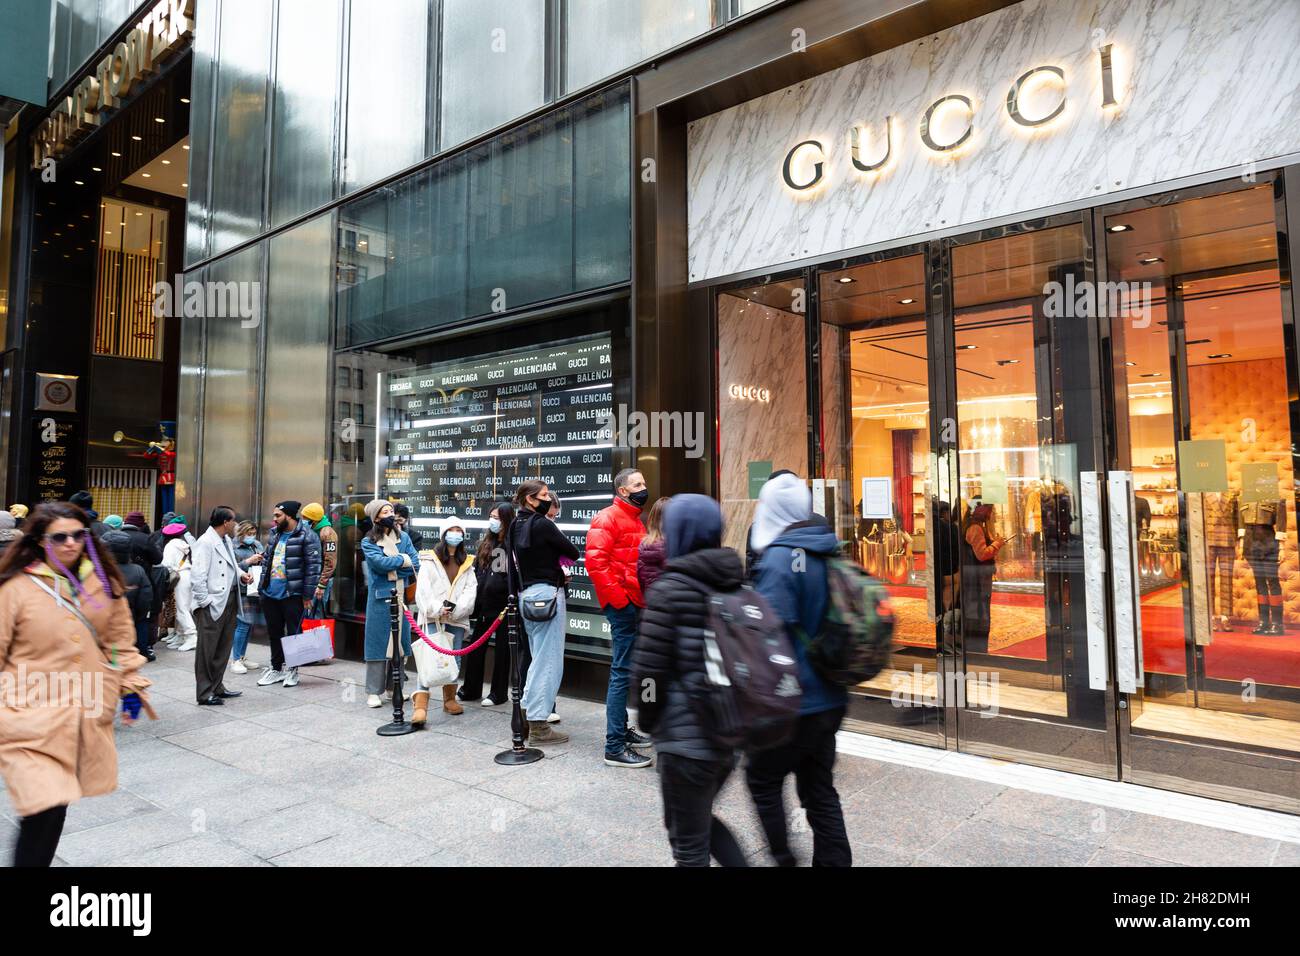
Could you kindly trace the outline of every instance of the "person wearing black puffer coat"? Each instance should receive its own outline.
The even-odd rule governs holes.
[[[739,590],[744,576],[740,558],[734,549],[721,547],[722,517],[718,503],[705,495],[676,495],[666,507],[663,530],[667,560],[664,571],[649,589],[632,658],[640,727],[651,735],[657,756],[664,806],[664,818],[674,859],[678,866],[708,867],[710,854],[723,866],[747,866],[742,850],[725,824],[713,815],[713,801],[737,762],[734,749],[714,744],[691,700],[706,693],[703,637],[710,594]]]
[[[132,561],[133,541],[131,535],[121,530],[108,530],[100,541],[113,553],[127,587],[126,597],[135,629],[137,649],[148,661],[152,662],[157,659],[150,646],[149,637],[149,618],[153,602],[153,587],[148,573],[144,567]]]

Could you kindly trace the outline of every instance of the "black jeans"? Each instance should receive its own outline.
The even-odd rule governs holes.
[[[62,804],[21,819],[19,836],[15,848],[14,867],[49,867],[55,855],[65,821],[67,807]]]
[[[743,852],[732,833],[712,812],[714,799],[733,768],[734,760],[731,756],[715,762],[697,760],[673,754],[659,754],[657,758],[664,806],[664,818],[675,862],[678,867],[708,867],[711,854],[722,866],[743,867],[748,865]]]
[[[489,642],[493,645],[493,667],[490,696],[498,705],[509,700],[509,660],[508,629],[503,619],[490,640],[464,658],[463,677],[460,699],[467,701],[479,700],[482,694],[488,647]],[[472,643],[480,638],[496,619],[494,614],[491,618],[477,621],[472,636],[467,643]]]
[[[785,776],[795,773],[798,794],[814,836],[812,866],[850,866],[852,860],[840,801],[832,779],[836,753],[835,737],[847,709],[840,707],[832,710],[800,717],[794,738],[782,746],[751,754],[746,772],[747,781],[772,853],[778,865],[791,866],[796,862],[789,848],[783,789]]]
[[[301,633],[301,622],[304,615],[304,605],[301,596],[292,595],[284,598],[275,599],[262,597],[262,609],[265,617],[271,650],[271,667],[277,671],[283,670],[285,661],[282,644],[282,637]]]

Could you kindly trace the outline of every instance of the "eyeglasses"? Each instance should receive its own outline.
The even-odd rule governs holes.
[[[64,545],[70,540],[77,543],[83,542],[87,534],[87,529],[84,528],[70,533],[60,532],[45,535],[46,540],[56,545]]]

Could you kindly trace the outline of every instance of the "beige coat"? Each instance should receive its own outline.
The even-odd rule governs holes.
[[[34,565],[0,586],[0,768],[17,814],[26,816],[88,796],[110,793],[117,787],[117,757],[114,739],[114,719],[122,694],[141,691],[151,683],[138,672],[145,659],[136,651],[134,625],[125,597],[107,601],[91,562],[83,560],[80,575],[89,599],[81,601],[81,610],[98,631],[98,643],[72,610],[63,608],[31,578],[35,575],[67,597],[72,593],[71,585],[44,565]]]

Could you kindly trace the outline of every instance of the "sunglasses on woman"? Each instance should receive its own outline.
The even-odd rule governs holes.
[[[64,545],[70,540],[77,543],[83,543],[88,531],[84,528],[70,533],[64,532],[52,533],[45,535],[46,540],[56,545]]]

